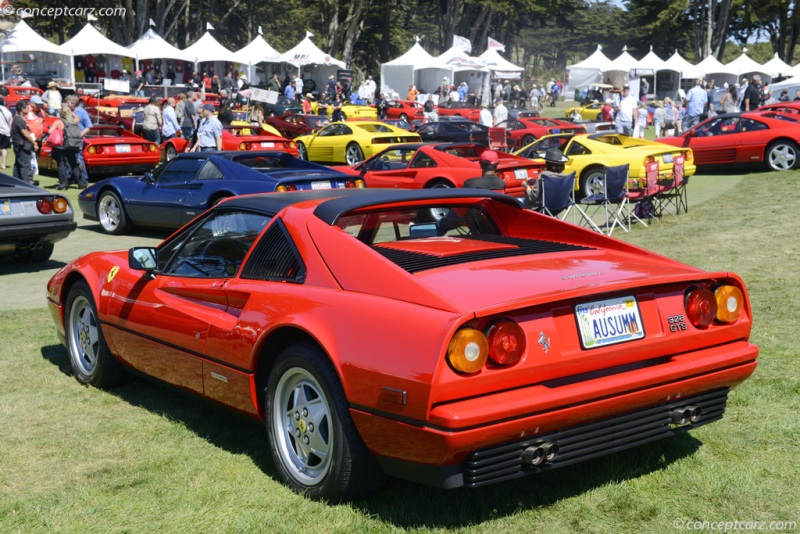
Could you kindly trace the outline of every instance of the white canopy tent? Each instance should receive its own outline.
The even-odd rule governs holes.
[[[182,62],[191,62],[195,59],[176,47],[170,44],[160,36],[151,28],[135,42],[127,47],[135,57],[137,68],[140,61],[151,59],[178,60],[174,71],[177,77],[182,73],[184,68],[189,72],[189,66],[183,67]],[[181,83],[183,80],[176,78],[176,83]]]
[[[605,82],[618,87],[622,87],[625,83],[629,83],[629,72],[637,68],[639,61],[637,60],[627,52],[627,47],[623,47],[623,52],[603,69],[603,74]],[[632,87],[632,95],[638,95],[638,80],[636,80],[637,87]]]
[[[94,55],[110,55],[122,57],[135,57],[131,50],[116,43],[107,38],[88,22],[73,38],[60,45],[60,49],[71,57],[70,66],[71,79],[75,80],[75,65],[74,60],[75,56]],[[112,70],[110,65],[108,71]]]
[[[690,63],[681,56],[676,49],[674,54],[670,58],[665,61],[665,68],[682,73],[680,74],[681,79],[695,79],[703,77],[704,74],[700,68]]]
[[[786,78],[790,78],[800,73],[795,67],[792,67],[779,58],[777,51],[773,58],[763,64],[761,68],[773,79],[781,77]]]
[[[311,40],[311,35],[307,33],[307,36],[297,45],[281,55],[281,61],[289,64],[293,66],[300,72],[301,68],[309,74],[303,78],[314,80],[314,84],[320,92],[324,91],[328,76],[335,75],[338,69],[346,69],[345,63],[332,57],[317,47]],[[305,87],[309,90],[313,89],[306,83]]]
[[[278,64],[282,62],[281,54],[266,42],[262,35],[257,35],[250,43],[236,52],[236,53],[245,63],[249,65],[249,79],[255,82],[254,67],[261,62],[266,62]]]
[[[729,85],[738,83],[738,74],[737,69],[731,68],[727,65],[724,65],[713,56],[708,56],[696,65],[702,74],[702,77],[709,81],[713,79],[716,86],[721,87],[727,82]]]
[[[777,98],[785,88],[787,90],[790,100],[794,99],[796,95],[796,92],[800,90],[800,75],[781,81],[770,85],[770,89]]]
[[[573,100],[575,90],[583,88],[593,83],[601,83],[603,78],[603,70],[612,62],[602,52],[602,46],[598,45],[597,49],[586,59],[578,63],[567,67],[567,79],[564,94],[565,100]]]
[[[650,71],[653,73],[641,75],[649,80],[650,88],[648,94],[654,94],[658,100],[659,88],[662,92],[667,90],[679,82],[680,73],[667,68],[665,63],[653,50],[651,44],[650,51],[637,63],[636,70],[646,72]]]
[[[458,86],[462,82],[466,82],[469,88],[469,92],[477,94],[482,94],[485,83],[490,72],[486,58],[470,56],[464,49],[458,46],[454,46],[436,58],[438,60],[443,62],[452,67],[453,71],[453,85]]]
[[[0,43],[0,59],[2,63],[2,78],[4,82],[6,78],[5,65],[10,64],[20,67],[29,77],[36,75],[48,75],[52,78],[66,78],[69,74],[68,58],[62,49],[57,45],[45,39],[35,32],[24,20],[20,20],[17,24]],[[35,52],[46,55],[33,56],[30,52]]]
[[[479,56],[487,61],[486,65],[489,69],[493,78],[502,79],[521,79],[525,69],[514,64],[502,57],[496,49],[489,49]]]
[[[445,76],[449,80],[453,80],[454,67],[435,58],[425,50],[417,41],[406,53],[395,59],[381,65],[381,87],[380,92],[392,99],[395,95],[403,99],[410,84],[415,84],[421,93],[432,93],[441,86],[441,81]]]
[[[750,78],[753,74],[757,74],[761,75],[763,83],[769,83],[771,80],[771,76],[763,67],[763,66],[752,59],[743,52],[740,56],[725,65],[726,67],[735,72],[737,78],[741,78],[743,76]]]

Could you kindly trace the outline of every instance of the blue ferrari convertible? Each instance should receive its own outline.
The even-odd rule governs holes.
[[[86,219],[99,221],[102,231],[111,234],[123,234],[133,227],[177,229],[224,198],[245,194],[302,190],[359,188],[365,187],[364,180],[333,170],[321,165],[298,159],[284,152],[225,151],[211,152],[183,153],[142,176],[124,176],[105,179],[87,188],[79,195],[78,203]]]

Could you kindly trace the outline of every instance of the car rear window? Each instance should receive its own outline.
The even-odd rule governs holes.
[[[393,133],[392,129],[386,125],[382,124],[356,124],[358,128],[368,132],[375,133]]]
[[[278,168],[286,168],[287,166],[281,157],[277,156],[243,156],[232,159],[235,162],[255,170],[268,170]]]

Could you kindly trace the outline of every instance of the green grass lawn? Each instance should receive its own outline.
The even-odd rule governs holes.
[[[679,521],[800,521],[800,462],[800,375],[797,362],[800,261],[800,225],[793,219],[799,172],[693,176],[689,188],[690,213],[655,221],[649,228],[635,227],[629,235],[615,231],[614,236],[704,269],[738,272],[748,284],[754,315],[753,341],[761,347],[760,364],[752,378],[732,391],[725,418],[688,434],[534,477],[475,490],[439,490],[391,479],[382,492],[368,500],[333,506],[307,500],[281,485],[266,448],[266,433],[260,424],[187,395],[141,380],[109,392],[81,386],[70,376],[66,350],[56,342],[52,321],[44,305],[44,270],[38,280],[24,279],[29,291],[41,293],[41,308],[0,310],[0,421],[0,532],[387,532],[394,531],[531,532],[674,532]],[[22,273],[4,271],[0,278],[0,295],[7,295]],[[106,236],[105,247],[116,246],[116,238]],[[88,225],[78,232],[94,232]]]

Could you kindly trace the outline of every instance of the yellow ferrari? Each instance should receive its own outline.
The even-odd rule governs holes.
[[[343,119],[350,119],[355,118],[364,119],[377,120],[377,109],[371,106],[359,105],[348,103],[343,103],[342,107]],[[312,101],[311,104],[312,114],[318,114],[318,101]],[[328,109],[327,114],[330,118],[333,113],[333,104],[329,102],[327,103]]]
[[[565,115],[568,119],[572,117],[573,112],[578,109],[583,121],[594,121],[598,120],[603,104],[602,102],[596,102],[596,101],[584,106],[576,106],[566,109]]]
[[[603,179],[605,167],[629,164],[629,179],[643,185],[646,175],[645,171],[646,165],[653,162],[658,163],[659,179],[667,180],[673,178],[673,160],[678,157],[684,157],[684,176],[688,178],[695,173],[696,167],[691,149],[675,147],[654,141],[635,138],[613,132],[603,132],[591,134],[554,134],[543,137],[513,153],[531,159],[542,159],[547,149],[557,148],[569,159],[565,164],[565,173],[576,172],[576,189],[582,195],[587,196],[597,193],[603,193]]]
[[[355,121],[351,122],[334,122],[315,132],[294,138],[298,148],[298,155],[301,159],[305,159],[320,163],[346,163],[350,165],[354,165],[363,160],[384,149],[390,144],[421,142],[421,136],[390,125],[375,121]]]

